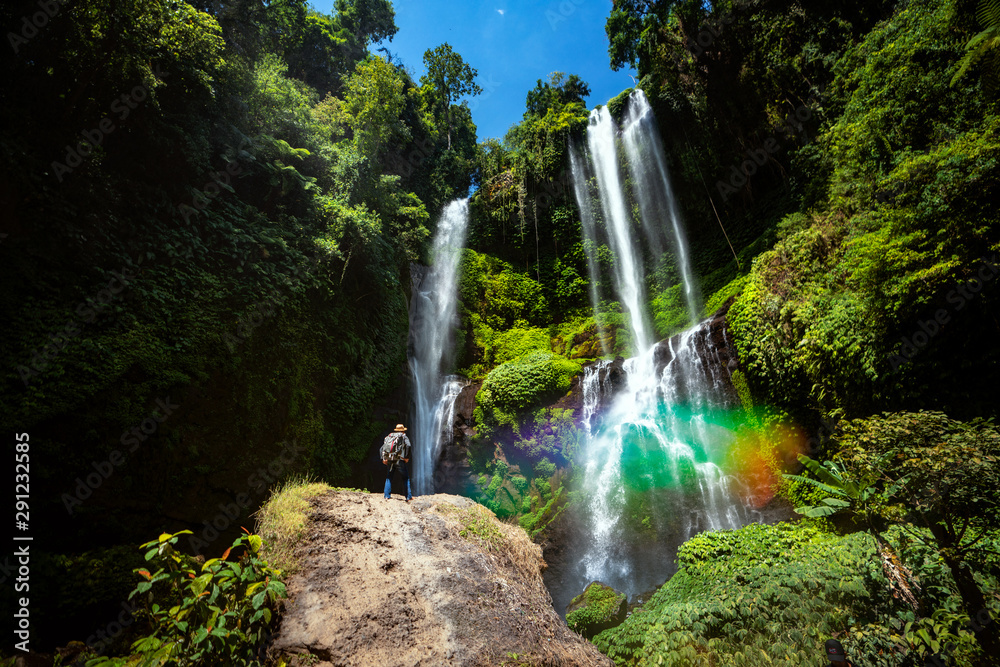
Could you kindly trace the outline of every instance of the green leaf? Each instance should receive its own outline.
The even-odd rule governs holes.
[[[195,596],[199,595],[204,591],[208,584],[212,579],[213,575],[211,573],[207,573],[200,576],[193,580],[191,584],[191,591]]]

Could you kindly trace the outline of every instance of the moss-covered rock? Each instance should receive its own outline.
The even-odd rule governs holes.
[[[600,582],[591,582],[582,594],[574,598],[567,607],[566,621],[570,628],[589,639],[602,631],[618,626],[625,621],[627,612],[627,603],[625,595]]]
[[[541,404],[544,399],[569,390],[573,377],[581,371],[581,365],[551,352],[535,351],[499,366],[488,374],[477,396],[476,425],[488,427],[505,426],[517,427],[519,415],[530,408]]]

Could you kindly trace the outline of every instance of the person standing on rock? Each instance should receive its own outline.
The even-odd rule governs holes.
[[[383,464],[387,466],[384,494],[385,499],[389,500],[391,496],[391,488],[393,472],[398,469],[401,473],[406,489],[406,503],[412,499],[410,478],[408,468],[411,449],[411,444],[405,433],[407,429],[403,424],[397,424],[394,430],[386,437],[380,450],[380,454]]]

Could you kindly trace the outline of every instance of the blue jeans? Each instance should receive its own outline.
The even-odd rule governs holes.
[[[392,478],[394,470],[398,469],[401,473],[406,487],[406,499],[411,501],[412,497],[410,477],[408,471],[408,467],[406,461],[399,461],[396,463],[388,465],[384,490],[384,496],[386,499],[390,498]]]

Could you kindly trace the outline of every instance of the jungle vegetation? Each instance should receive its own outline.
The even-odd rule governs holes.
[[[451,198],[471,196],[471,225],[462,263],[457,370],[481,386],[470,456],[480,502],[542,540],[571,497],[580,433],[572,412],[555,404],[588,360],[629,351],[626,316],[610,299],[592,309],[585,247],[569,174],[568,149],[586,132],[589,85],[575,73],[540,73],[522,115],[502,140],[478,141],[467,100],[479,92],[475,69],[447,44],[427,46],[427,75],[416,82],[384,47],[397,30],[389,0],[337,0],[329,16],[302,1],[80,0],[62,5],[43,31],[10,39],[0,114],[4,222],[0,338],[7,362],[0,383],[0,419],[9,433],[27,431],[40,462],[34,475],[39,582],[41,645],[63,644],[153,578],[135,545],[147,543],[168,559],[158,583],[202,571],[180,548],[200,545],[217,557],[280,481],[305,472],[329,484],[369,485],[367,457],[404,410],[409,263],[425,263],[436,215]],[[678,553],[679,570],[640,610],[593,641],[620,665],[813,665],[825,637],[837,636],[863,665],[995,664],[999,607],[997,419],[1000,123],[995,93],[997,4],[988,0],[842,0],[838,2],[618,0],[607,17],[611,67],[633,66],[657,116],[689,237],[706,316],[723,306],[740,359],[739,390],[755,430],[794,426],[814,438],[803,469],[775,489],[804,515],[799,521],[694,537]],[[645,248],[648,304],[661,338],[686,325],[674,258]],[[281,587],[256,587],[268,595],[240,608],[257,642]],[[152,612],[104,650],[118,657],[167,621]],[[33,2],[0,7],[3,24],[15,26]],[[248,586],[272,570],[253,549]],[[170,639],[195,654],[194,624]],[[185,594],[205,632],[214,613]],[[604,270],[615,260],[605,246],[592,249]],[[245,642],[221,654],[256,659]],[[619,115],[629,90],[606,105]],[[244,498],[231,512],[218,498]]]

